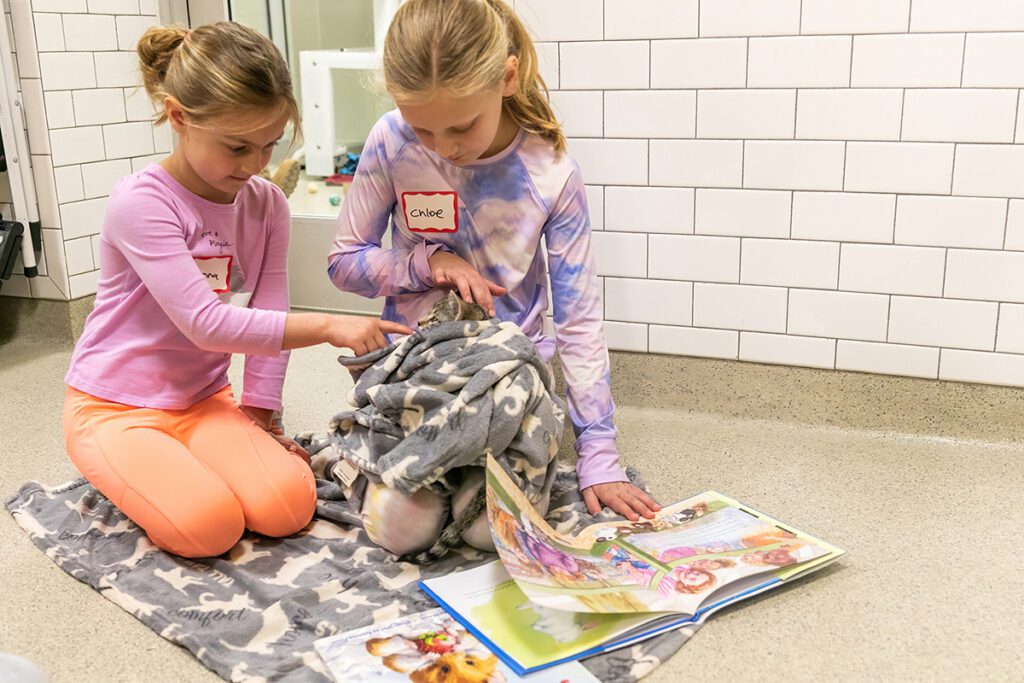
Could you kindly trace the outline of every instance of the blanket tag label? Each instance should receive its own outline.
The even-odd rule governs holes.
[[[453,233],[458,231],[458,198],[456,192],[402,192],[402,199],[403,210],[408,227],[412,232],[427,233]]]
[[[342,486],[346,488],[351,486],[360,474],[360,470],[345,459],[341,459],[336,464],[333,473],[337,478]]]

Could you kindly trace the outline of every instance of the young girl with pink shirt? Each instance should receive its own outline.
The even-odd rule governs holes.
[[[325,343],[364,354],[386,345],[385,333],[410,334],[405,325],[369,318],[289,312],[286,265],[290,223],[287,201],[279,188],[258,176],[289,122],[298,122],[298,113],[286,64],[270,40],[237,23],[223,22],[193,29],[155,27],[143,34],[137,46],[145,88],[159,110],[157,124],[167,120],[179,138],[169,157],[119,181],[110,196],[100,236],[100,274],[94,307],[71,359],[63,423],[69,456],[84,476],[164,549],[185,557],[217,556],[230,549],[247,529],[269,536],[293,535],[310,521],[317,500],[313,476],[300,448],[287,446],[271,416],[279,409],[289,349]],[[238,405],[226,374],[233,353],[245,354],[244,385]]]

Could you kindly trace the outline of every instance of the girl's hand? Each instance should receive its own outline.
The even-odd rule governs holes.
[[[296,349],[324,343],[329,343],[336,347],[350,348],[359,356],[388,345],[383,334],[390,333],[408,335],[414,333],[411,329],[403,325],[375,318],[317,313],[288,313],[285,319],[285,326],[281,349]]]
[[[638,521],[640,516],[648,518],[653,518],[656,512],[660,510],[661,506],[643,490],[627,482],[610,482],[612,483],[596,484],[584,489],[583,496],[589,513],[593,515],[599,513],[603,505],[632,521]]]
[[[273,422],[274,411],[268,409],[241,405],[240,410],[248,416],[255,424],[269,433],[287,450],[302,458],[308,465],[311,460],[310,455],[295,441],[289,437],[285,436],[282,428]]]
[[[303,459],[308,466],[311,462],[311,457],[307,451],[293,439],[282,434],[271,432],[272,436],[287,450],[293,453]]]
[[[358,356],[364,355],[378,349],[386,347],[388,343],[384,335],[388,333],[404,335],[412,334],[413,330],[403,325],[393,322],[368,317],[339,315],[328,315],[325,341],[336,347],[350,348]]]
[[[495,316],[493,297],[505,295],[508,291],[499,285],[484,278],[473,266],[463,259],[453,254],[440,250],[430,256],[428,261],[434,283],[439,286],[455,289],[465,301],[477,303],[487,311],[490,316]]]

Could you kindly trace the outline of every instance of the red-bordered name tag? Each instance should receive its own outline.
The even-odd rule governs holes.
[[[204,257],[196,256],[194,260],[197,266],[214,292],[219,294],[230,291],[230,277],[232,260],[233,256],[214,256]]]
[[[403,211],[409,229],[414,232],[439,233],[453,233],[458,231],[458,200],[456,192],[402,192]]]

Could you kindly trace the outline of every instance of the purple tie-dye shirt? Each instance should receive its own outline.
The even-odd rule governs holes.
[[[475,267],[484,277],[505,287],[509,293],[494,300],[497,318],[516,322],[535,343],[546,361],[554,355],[556,343],[568,389],[568,405],[576,436],[580,487],[627,479],[618,462],[610,387],[608,354],[602,331],[602,303],[590,243],[590,228],[584,184],[577,163],[566,154],[559,154],[541,137],[521,131],[509,147],[494,156],[457,167],[421,145],[413,131],[396,109],[379,119],[367,139],[354,181],[343,204],[329,262],[329,275],[339,289],[372,298],[386,296],[383,318],[414,325],[443,293],[432,281],[427,258],[439,249],[454,253]],[[549,270],[555,341],[546,329]],[[381,245],[391,219],[391,246]]]

